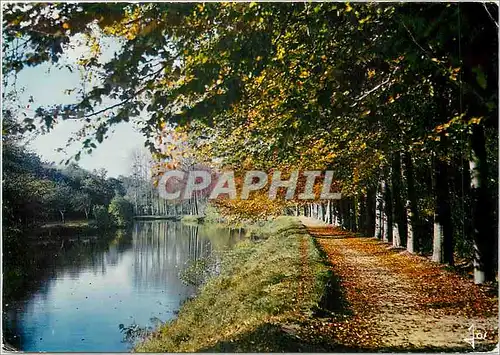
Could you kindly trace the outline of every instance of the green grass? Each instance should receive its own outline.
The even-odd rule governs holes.
[[[83,234],[92,233],[96,231],[97,227],[93,220],[88,220],[82,219],[80,220],[67,220],[64,224],[60,221],[47,223],[32,231],[33,236],[39,236],[51,238],[58,235]]]
[[[89,220],[83,219],[79,219],[81,220],[66,220],[65,224],[62,221],[52,222],[47,223],[41,226],[41,228],[56,228],[60,227],[73,228],[85,227],[89,226]]]
[[[132,218],[135,220],[142,220],[146,221],[151,220],[165,220],[178,221],[180,217],[176,216],[172,216],[158,215],[160,216],[152,215],[137,215]]]
[[[204,219],[204,217],[203,216],[191,215],[185,215],[181,218],[181,222],[185,224],[196,224],[203,223]]]
[[[302,315],[310,313],[320,302],[326,280],[327,269],[311,239],[298,220],[291,217],[281,217],[267,223],[256,231],[261,233],[261,238],[256,242],[245,240],[223,255],[222,270],[220,275],[211,279],[202,288],[196,298],[185,303],[178,314],[178,318],[163,326],[155,333],[136,347],[135,351],[154,352],[236,351],[292,351],[299,346],[295,337],[282,330],[282,325],[295,322]],[[308,247],[306,262],[309,267],[303,269],[304,258],[301,259],[300,246],[304,237]],[[303,274],[305,269],[310,273],[306,278]],[[300,287],[302,291],[300,298],[297,294]]]

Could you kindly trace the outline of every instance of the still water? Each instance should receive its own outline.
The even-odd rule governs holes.
[[[23,351],[40,351],[117,352],[130,350],[131,344],[125,341],[119,325],[129,326],[136,324],[142,327],[154,326],[157,320],[166,321],[172,319],[182,303],[196,292],[195,288],[182,282],[178,274],[194,260],[209,256],[216,249],[231,247],[241,236],[240,231],[203,226],[199,227],[184,225],[178,222],[155,221],[151,222],[136,222],[131,231],[120,231],[110,236],[70,238],[63,243],[25,245],[22,252],[4,256],[3,313],[4,335],[8,343]]]

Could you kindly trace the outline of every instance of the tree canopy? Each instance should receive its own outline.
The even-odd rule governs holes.
[[[74,119],[84,121],[85,129],[78,138],[84,150],[96,148],[113,125],[138,117],[147,145],[158,159],[173,159],[170,143],[172,130],[185,136],[198,161],[235,169],[300,169],[333,170],[353,216],[358,215],[364,202],[375,198],[374,190],[382,204],[368,210],[381,211],[399,230],[398,242],[406,246],[410,225],[415,229],[417,249],[424,250],[431,227],[443,232],[445,260],[451,263],[455,240],[466,240],[470,234],[484,255],[492,244],[497,215],[495,200],[497,193],[498,139],[498,22],[496,5],[472,3],[233,3],[80,3],[38,4],[4,4],[4,73],[8,75],[47,62],[60,67],[69,67],[61,59],[76,36],[84,37],[90,50],[73,66],[85,72],[92,89],[78,91],[76,104],[38,108],[33,116],[23,118],[22,130],[36,130],[39,125],[50,128],[60,119]],[[102,57],[104,41],[110,39],[117,44],[118,50],[109,60]],[[392,240],[392,227],[385,227],[384,235]],[[368,225],[374,226],[375,216],[370,216]]]

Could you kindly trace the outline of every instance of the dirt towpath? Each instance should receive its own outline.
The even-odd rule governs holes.
[[[388,350],[415,351],[492,351],[498,342],[498,304],[497,291],[475,285],[472,281],[420,256],[416,256],[394,248],[373,238],[364,238],[309,218],[301,218],[308,231],[315,239],[318,245],[326,254],[331,265],[336,285],[332,285],[334,295],[340,299],[333,307],[331,315],[322,319],[314,328],[326,341],[350,348],[364,349],[374,351]],[[474,349],[465,339],[471,340],[471,329],[475,329]]]

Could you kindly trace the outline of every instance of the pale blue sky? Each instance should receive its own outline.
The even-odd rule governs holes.
[[[33,109],[45,105],[73,103],[75,98],[64,93],[65,90],[81,86],[80,75],[77,71],[71,72],[66,69],[58,69],[47,64],[25,69],[18,74],[17,87],[26,90],[22,95],[26,103],[28,97],[33,96],[34,102],[25,111],[30,117],[33,113]],[[130,158],[135,149],[143,147],[145,139],[131,123],[124,123],[113,126],[114,132],[109,134],[107,139],[89,154],[83,153],[78,165],[88,170],[104,168],[108,171],[108,176],[128,175],[131,167]],[[82,123],[77,120],[59,122],[52,131],[46,134],[39,135],[28,143],[27,147],[38,154],[45,160],[58,163],[76,153],[81,146],[81,142],[76,142],[66,149],[66,152],[57,152],[57,148],[65,148],[67,141],[71,134],[82,127]],[[68,62],[73,60],[84,52],[84,47],[77,47],[68,53]],[[109,45],[107,51],[110,52]]]

